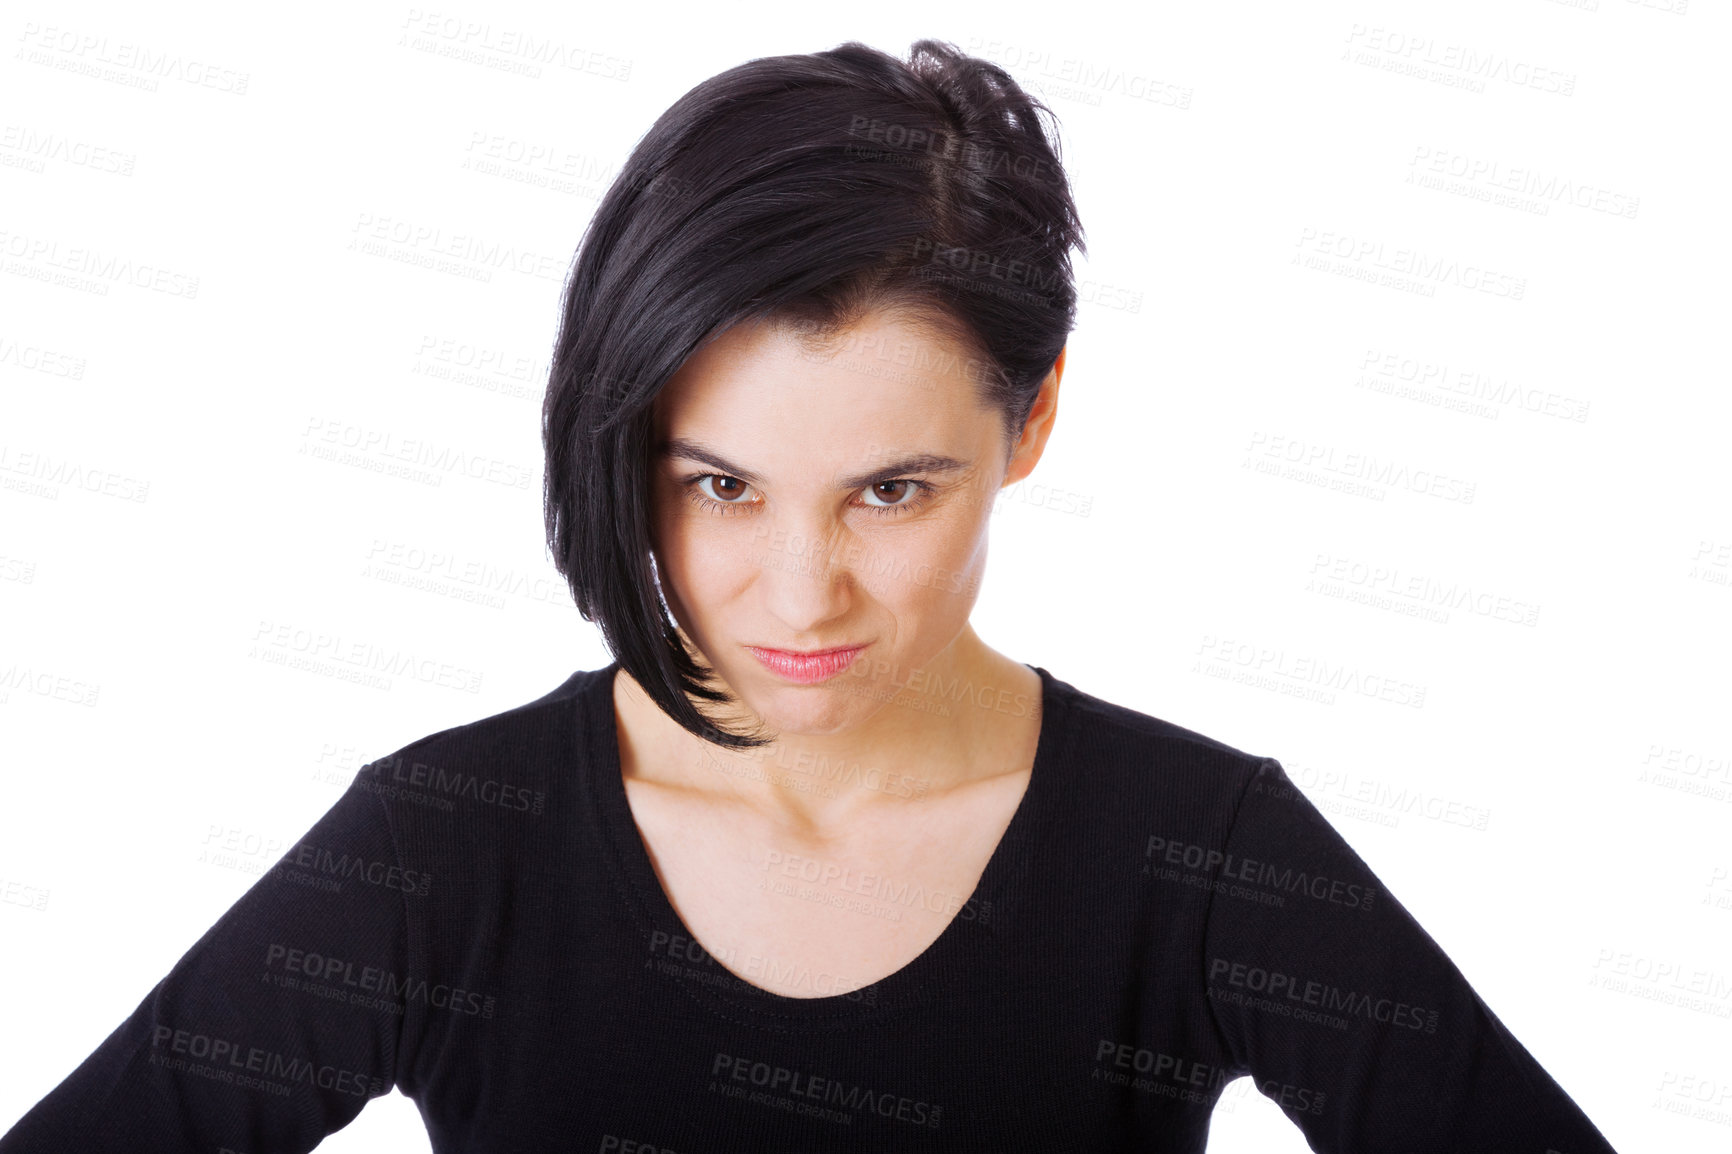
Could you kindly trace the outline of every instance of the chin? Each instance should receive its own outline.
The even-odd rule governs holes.
[[[779,734],[819,737],[841,731],[857,724],[876,711],[871,700],[849,690],[853,687],[841,681],[845,674],[828,682],[812,686],[799,686],[779,682],[763,690],[740,695],[744,704]]]

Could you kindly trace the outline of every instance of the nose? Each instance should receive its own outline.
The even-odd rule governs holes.
[[[847,534],[843,526],[804,520],[770,527],[768,547],[760,553],[759,592],[769,613],[787,629],[791,637],[823,642],[832,639],[823,636],[828,626],[848,614],[856,591],[856,578],[850,563],[853,551],[846,546]]]

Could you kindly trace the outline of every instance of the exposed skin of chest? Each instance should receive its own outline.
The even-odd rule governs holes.
[[[710,759],[708,782],[675,782],[655,766],[655,759],[693,758],[692,747],[640,713],[634,702],[618,710],[621,768],[633,818],[667,898],[695,939],[737,977],[787,998],[825,997],[867,986],[907,966],[935,942],[954,917],[977,915],[965,907],[1028,788],[1040,728],[1038,716],[997,722],[977,756],[985,771],[939,792],[910,797],[876,793],[833,830],[797,829],[790,819],[758,811],[727,789],[727,771],[798,777],[769,756],[745,762]],[[955,780],[957,773],[934,772],[930,777]],[[914,769],[907,775],[918,782],[930,776]]]

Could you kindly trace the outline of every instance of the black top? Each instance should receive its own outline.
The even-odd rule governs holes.
[[[394,1086],[417,1102],[437,1154],[544,1154],[574,1150],[1202,1152],[1212,1107],[1228,1081],[1248,1073],[1322,1152],[1609,1154],[1608,1142],[1474,992],[1458,969],[1292,783],[1279,763],[1086,694],[1042,669],[1042,725],[1029,786],[973,893],[926,952],[883,980],[851,990],[823,974],[783,976],[826,997],[777,996],[733,975],[692,939],[661,887],[628,805],[618,754],[612,666],[576,673],[547,696],[494,716],[429,735],[362,769],[341,799],[189,951],[96,1051],[0,1139],[0,1154],[308,1151]],[[930,901],[932,896],[864,877],[841,882],[878,903]],[[776,771],[844,779],[860,767],[805,763]]]

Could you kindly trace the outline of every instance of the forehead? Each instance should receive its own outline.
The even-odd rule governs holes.
[[[698,349],[664,387],[655,404],[658,430],[663,437],[724,430],[754,443],[781,437],[840,445],[865,440],[903,440],[919,432],[971,439],[977,431],[996,431],[999,415],[981,401],[984,367],[969,345],[919,320],[874,311],[852,326],[820,341],[772,320],[738,325]]]

